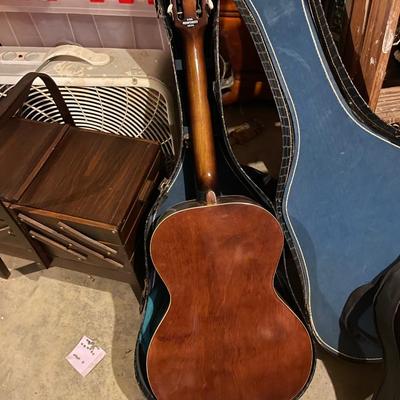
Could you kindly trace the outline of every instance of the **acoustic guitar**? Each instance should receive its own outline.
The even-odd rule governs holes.
[[[305,327],[274,291],[273,280],[283,246],[283,234],[279,224],[269,212],[245,197],[236,196],[218,196],[217,174],[204,54],[204,36],[212,4],[210,0],[173,0],[170,9],[175,26],[181,35],[185,51],[185,60],[191,128],[191,137],[199,196],[197,200],[183,203],[168,211],[156,228],[150,241],[150,252],[156,271],[168,290],[170,297],[169,306],[151,339],[147,354],[147,375],[150,387],[158,400],[177,399],[228,400],[281,400],[295,398],[306,385],[312,369],[312,344]]]

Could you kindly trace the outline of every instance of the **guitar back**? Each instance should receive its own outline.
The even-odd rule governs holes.
[[[223,197],[218,204],[185,207],[168,215],[157,227],[151,240],[150,251],[156,270],[170,293],[170,304],[150,343],[147,355],[147,372],[150,385],[157,399],[238,399],[292,399],[300,392],[306,383],[312,367],[312,349],[310,339],[301,322],[276,294],[273,285],[275,271],[283,246],[283,236],[280,226],[271,214],[243,198],[228,203]]]

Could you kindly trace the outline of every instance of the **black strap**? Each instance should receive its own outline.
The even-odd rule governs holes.
[[[28,96],[32,85],[35,79],[39,78],[43,81],[50,93],[65,123],[71,125],[75,125],[72,117],[66,104],[58,87],[52,78],[46,74],[35,72],[30,72],[20,79],[16,85],[8,92],[7,97],[0,101],[0,124],[4,123],[10,118],[22,107]]]
[[[400,369],[400,273],[400,269],[389,271],[376,296],[375,301],[374,308],[376,327],[382,344],[384,357],[385,370],[385,374],[380,387],[374,395],[373,400],[398,400],[400,397],[400,387],[399,383]]]
[[[400,268],[400,255],[393,263],[374,278],[373,280],[366,284],[359,287],[352,292],[347,301],[343,309],[340,319],[340,323],[341,329],[346,331],[353,335],[354,337],[361,336],[374,342],[379,342],[378,338],[373,337],[363,330],[358,324],[359,318],[368,307],[375,303],[375,299],[381,288],[385,283],[389,275]]]

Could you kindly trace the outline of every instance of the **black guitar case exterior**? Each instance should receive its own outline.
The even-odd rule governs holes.
[[[400,399],[400,384],[399,380],[400,374],[400,264],[398,261],[385,275],[378,288],[375,297],[374,307],[377,330],[382,344],[384,355],[385,375],[381,386],[373,398],[375,400],[396,400]]]
[[[396,400],[400,399],[400,386],[399,382],[400,372],[400,269],[400,256],[396,261],[373,280],[355,290],[350,297],[346,305],[345,310],[342,316],[342,324],[348,324],[348,320],[352,315],[356,315],[369,303],[373,303],[374,309],[375,323],[380,343],[383,349],[385,373],[383,381],[380,387],[374,395],[372,400]],[[346,329],[352,329],[354,336],[365,334],[354,326]]]

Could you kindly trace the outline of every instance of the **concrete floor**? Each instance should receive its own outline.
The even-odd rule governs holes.
[[[43,271],[32,271],[22,268],[14,269],[9,280],[0,280],[0,330],[1,344],[0,367],[0,400],[140,400],[144,398],[135,382],[133,363],[134,348],[140,320],[137,301],[129,285],[76,272],[55,268]],[[317,369],[314,378],[302,399],[315,400],[362,400],[368,398],[379,383],[382,372],[381,365],[355,364],[334,358],[323,351],[318,349]],[[107,352],[106,357],[86,378],[82,378],[64,359],[84,334],[92,338]],[[21,260],[6,258],[6,262],[16,268],[25,264]]]

